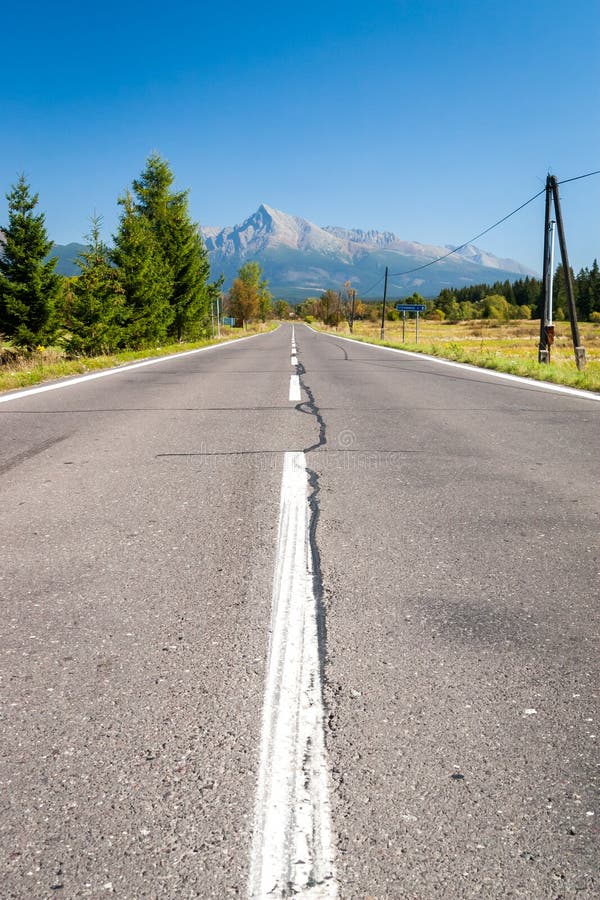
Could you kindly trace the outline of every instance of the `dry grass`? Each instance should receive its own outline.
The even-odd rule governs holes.
[[[415,344],[415,319],[406,319],[406,342],[402,342],[402,322],[386,322],[384,344],[475,365],[594,391],[600,391],[600,323],[580,323],[580,338],[586,350],[588,364],[585,370],[578,372],[575,363],[569,322],[556,322],[556,337],[552,352],[552,365],[541,365],[537,362],[539,335],[539,321],[516,321],[505,323],[486,320],[476,320],[454,323],[419,320],[419,344]],[[380,322],[355,322],[353,338],[380,344]],[[349,336],[348,323],[342,323],[338,329],[330,328],[324,330]]]

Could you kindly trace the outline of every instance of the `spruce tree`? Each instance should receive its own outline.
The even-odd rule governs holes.
[[[117,267],[119,281],[124,291],[127,318],[126,327],[127,344],[138,347],[164,342],[173,319],[173,310],[169,302],[173,289],[173,281],[170,269],[165,261],[158,242],[147,218],[136,211],[131,195],[128,191],[118,202],[124,207],[119,229],[114,239],[115,245],[110,257]]]
[[[111,263],[108,250],[100,235],[100,217],[93,216],[87,248],[79,255],[77,263],[81,270],[80,276],[74,278],[66,294],[64,313],[65,325],[70,333],[65,346],[69,353],[89,355],[113,352],[124,340],[125,308],[124,290],[119,281],[118,272]]]
[[[9,224],[4,230],[5,243],[0,258],[0,332],[11,338],[17,346],[30,349],[53,340],[57,331],[57,308],[63,285],[62,278],[55,273],[56,258],[46,259],[53,246],[47,235],[44,214],[34,212],[39,199],[37,194],[32,195],[26,178],[22,174],[7,196],[9,207]]]
[[[210,300],[222,283],[209,285],[210,267],[209,258],[197,225],[191,219],[188,208],[188,191],[173,191],[174,176],[167,162],[156,153],[149,157],[145,168],[139,179],[134,180],[133,187],[136,197],[135,210],[149,222],[165,259],[171,270],[173,286],[169,300],[173,310],[173,319],[169,332],[179,340],[186,334],[193,335],[208,316]]]

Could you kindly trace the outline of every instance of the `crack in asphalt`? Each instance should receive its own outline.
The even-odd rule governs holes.
[[[320,516],[319,494],[321,490],[318,473],[307,465],[306,469],[310,488],[308,497],[309,511],[309,526],[308,531],[312,568],[312,581],[316,607],[318,655],[324,706],[324,689],[326,681],[325,668],[327,653],[327,633],[321,558],[317,537],[317,533]],[[315,418],[318,425],[318,441],[304,449],[307,460],[310,453],[319,450],[327,445],[327,425],[310,386],[305,382],[306,370],[303,364],[299,360],[297,368],[300,384],[308,399],[296,405],[297,411]]]

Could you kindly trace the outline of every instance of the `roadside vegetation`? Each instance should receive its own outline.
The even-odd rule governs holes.
[[[246,262],[228,295],[222,293],[223,277],[210,281],[210,260],[196,223],[191,220],[188,208],[188,192],[173,190],[174,176],[167,163],[155,153],[148,158],[144,170],[119,200],[122,211],[118,229],[109,248],[101,234],[101,217],[93,216],[85,250],[78,259],[79,274],[68,278],[55,273],[56,259],[51,256],[53,244],[47,233],[44,213],[38,210],[39,199],[22,175],[8,193],[8,223],[0,228],[0,390],[9,390],[51,379],[109,367],[152,356],[170,354],[209,345],[276,327],[269,323],[274,313],[289,317],[289,307],[280,300],[274,304],[258,263]],[[224,312],[228,314],[228,325],[221,324]]]
[[[13,353],[9,344],[0,350],[0,391],[7,391],[36,385],[46,381],[124,365],[139,360],[170,355],[227,342],[237,338],[270,331],[277,327],[277,323],[273,322],[265,323],[256,322],[247,324],[244,328],[232,328],[221,326],[221,338],[208,338],[191,342],[178,342],[141,350],[124,350],[109,354],[71,358],[59,348],[46,348],[40,347],[31,353],[24,355]]]
[[[517,375],[592,391],[600,391],[600,323],[578,323],[588,362],[585,369],[578,371],[574,359],[569,322],[556,323],[556,336],[550,364],[541,364],[536,360],[539,337],[539,321],[498,321],[474,320],[450,323],[419,319],[419,344],[415,343],[415,318],[406,318],[404,343],[402,321],[385,322],[385,340],[380,340],[380,324],[367,320],[355,321],[352,335],[346,320],[335,327],[313,322],[322,330],[363,341],[429,355]]]
[[[382,301],[361,300],[347,282],[343,291],[326,290],[320,297],[310,298],[297,308],[297,315],[318,328],[364,341],[421,353],[526,377],[553,382],[587,390],[600,391],[600,269],[595,259],[593,265],[572,276],[581,341],[586,350],[587,364],[584,370],[577,370],[572,346],[564,269],[559,265],[555,273],[553,296],[555,335],[550,364],[540,364],[537,360],[543,297],[541,280],[529,277],[515,281],[473,285],[458,289],[443,289],[436,298],[424,298],[416,292],[401,302],[421,305],[425,308],[419,318],[419,338],[417,343],[415,314],[407,313],[403,324],[402,313],[395,309],[396,299],[388,299],[385,318],[385,341],[380,339],[383,308]]]

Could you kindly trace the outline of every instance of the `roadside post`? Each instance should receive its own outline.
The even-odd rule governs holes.
[[[386,265],[385,272],[384,289],[382,309],[382,315],[380,335],[380,339],[384,341],[385,335],[385,321],[386,309],[387,295],[388,273],[388,268]]]
[[[403,316],[403,344],[405,341],[405,322],[406,312],[414,312],[416,316],[415,341],[418,345],[419,339],[419,314],[425,311],[427,307],[423,304],[408,304],[396,303],[395,309],[402,312]]]

